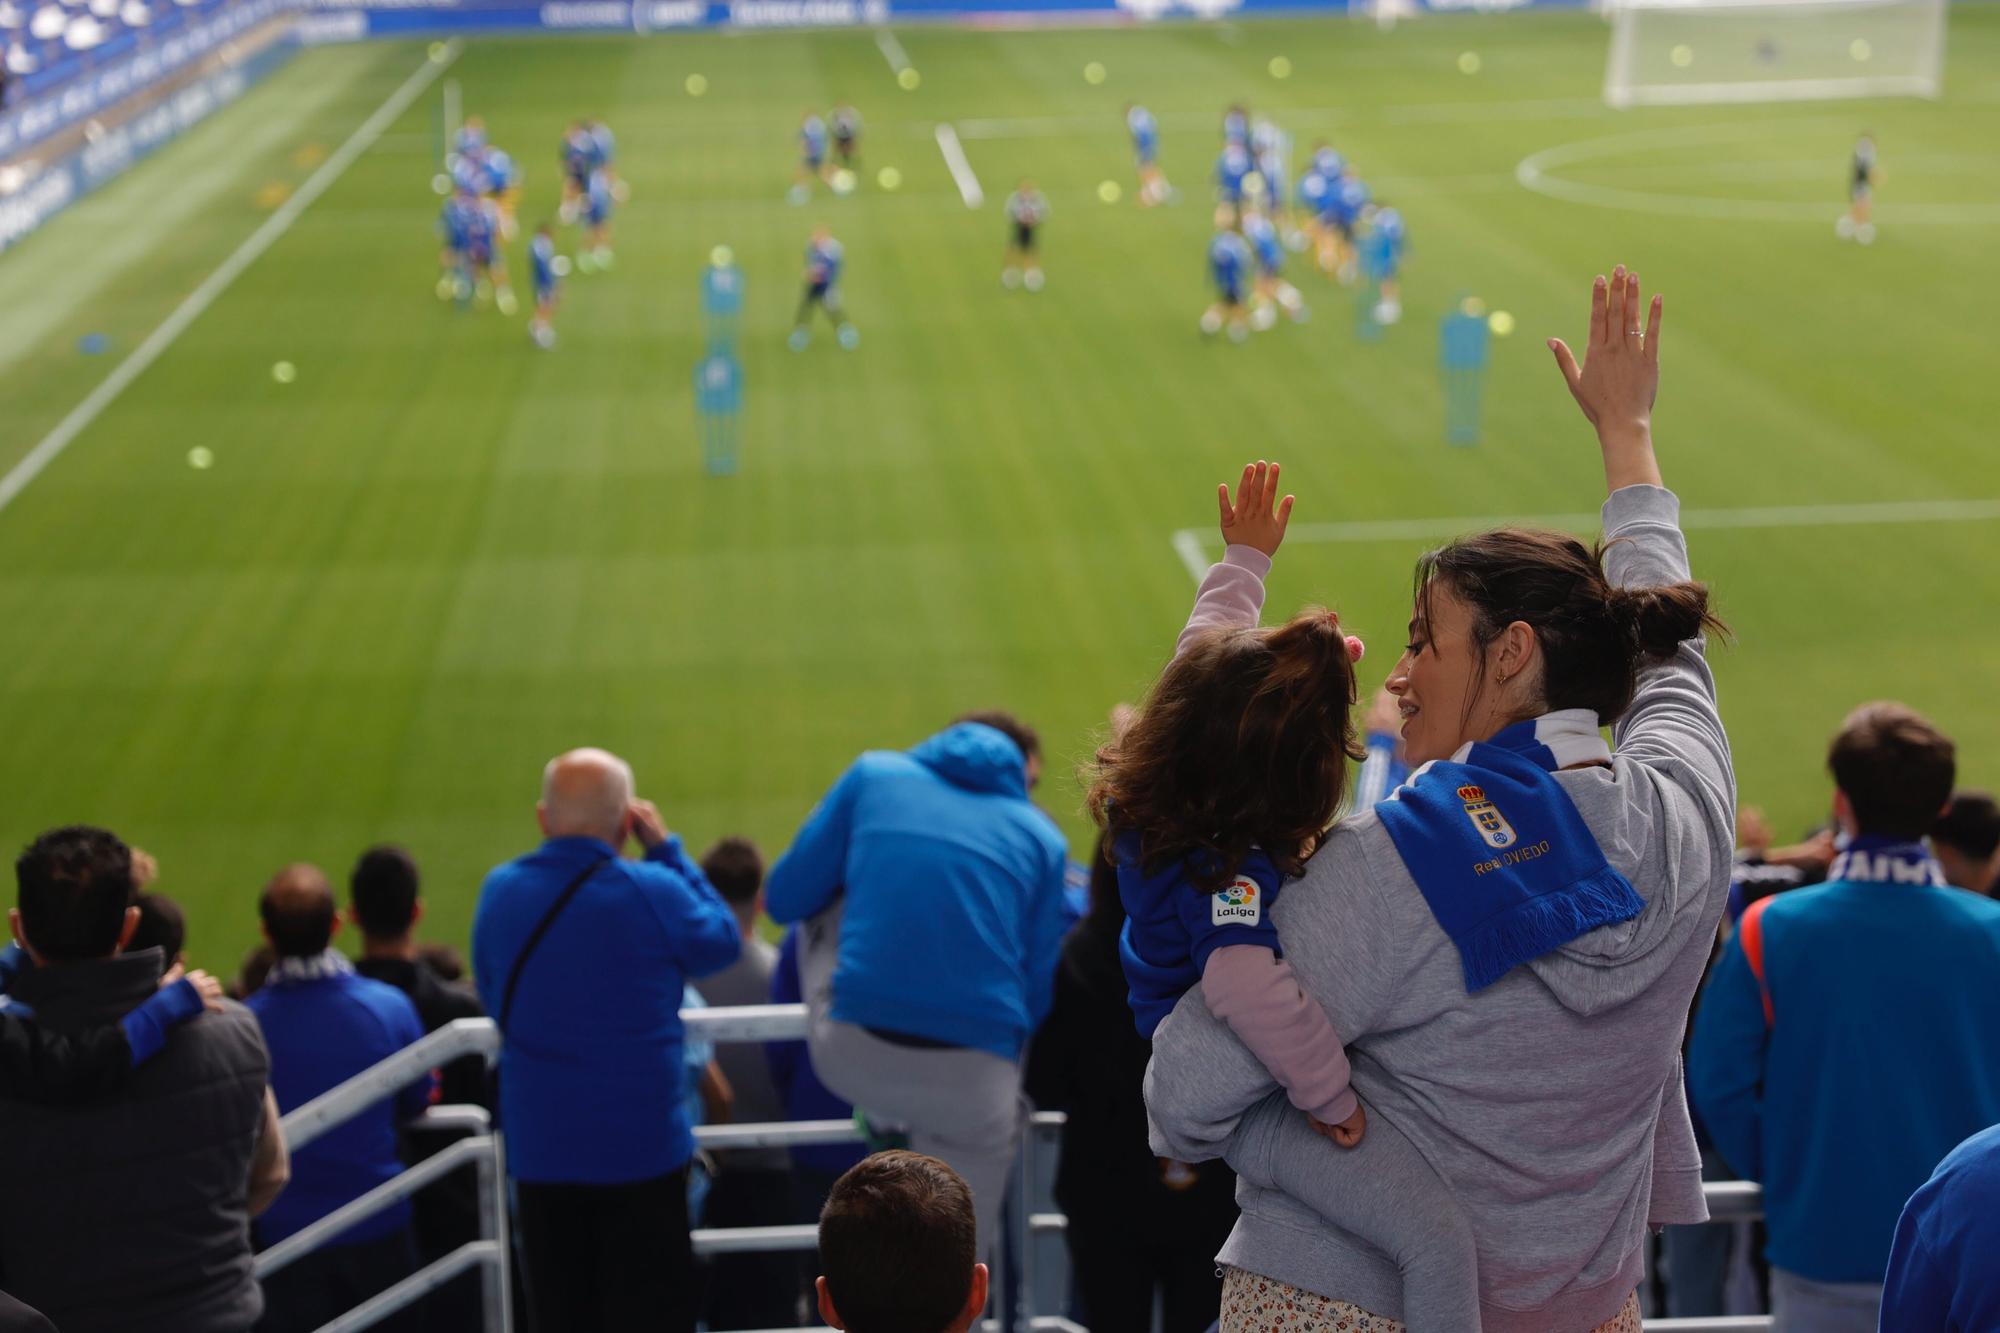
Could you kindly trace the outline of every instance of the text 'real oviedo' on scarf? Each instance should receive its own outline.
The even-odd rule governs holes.
[[[1644,903],[1628,880],[1609,864],[1591,831],[1554,775],[1562,767],[1610,761],[1611,751],[1599,733],[1597,715],[1587,710],[1561,710],[1507,727],[1484,742],[1469,743],[1448,759],[1425,764],[1375,809],[1438,923],[1459,950],[1468,992],[1478,991],[1517,966],[1603,926],[1631,919],[1643,910]]]

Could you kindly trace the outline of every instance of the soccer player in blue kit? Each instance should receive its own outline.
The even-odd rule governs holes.
[[[436,294],[440,300],[458,300],[462,305],[471,299],[473,288],[467,262],[467,247],[470,222],[468,215],[471,199],[469,192],[461,189],[448,198],[443,206],[437,224],[440,241],[440,274],[436,287]]]
[[[843,349],[852,350],[859,344],[859,333],[844,311],[839,284],[844,255],[842,247],[823,224],[814,230],[807,248],[803,292],[788,345],[795,351],[803,351],[810,342],[810,321],[815,308],[823,309],[836,328],[837,341]]]
[[[487,145],[480,154],[484,177],[484,193],[497,208],[503,240],[513,240],[517,230],[515,217],[520,191],[520,174],[510,155],[496,145]]]
[[[1158,163],[1158,123],[1152,113],[1142,105],[1128,103],[1126,109],[1126,123],[1132,142],[1140,186],[1138,198],[1142,207],[1151,207],[1166,201],[1170,197],[1171,189]]]
[[[1309,312],[1298,290],[1282,277],[1284,248],[1276,225],[1263,212],[1253,209],[1244,214],[1243,235],[1251,250],[1256,266],[1255,292],[1257,300],[1251,316],[1252,326],[1260,331],[1272,327],[1276,321],[1276,309],[1282,308],[1293,322],[1302,322],[1309,317]]]
[[[610,269],[616,259],[611,247],[609,225],[614,205],[613,186],[607,171],[597,168],[587,179],[583,203],[583,223],[587,230],[585,245],[579,252],[578,266],[587,272],[591,268]]]
[[[553,348],[555,341],[552,319],[559,300],[560,278],[558,259],[551,227],[543,222],[531,240],[529,250],[535,311],[528,328],[535,344],[545,349]]]
[[[490,287],[497,307],[503,315],[513,315],[517,308],[500,244],[500,218],[498,208],[491,201],[468,193],[465,214],[465,252],[467,266],[475,283],[475,290],[483,301]]]
[[[1248,112],[1241,104],[1232,104],[1225,112],[1223,123],[1223,136],[1226,144],[1233,144],[1249,149],[1250,124]]]
[[[1375,208],[1370,216],[1369,229],[1361,244],[1362,258],[1368,280],[1378,288],[1379,299],[1373,313],[1376,322],[1385,325],[1397,322],[1401,314],[1399,295],[1399,269],[1407,244],[1405,225],[1398,210],[1383,204]]]
[[[1254,162],[1249,149],[1240,143],[1231,142],[1225,146],[1218,158],[1215,173],[1218,200],[1228,210],[1233,222],[1241,216],[1245,193],[1245,181],[1254,169]]]
[[[598,149],[596,141],[583,121],[574,121],[564,134],[559,151],[562,179],[562,196],[559,216],[564,224],[573,225],[579,217],[591,173],[594,168]]]
[[[827,160],[828,144],[828,130],[825,122],[817,112],[808,109],[802,116],[799,133],[800,159],[794,183],[787,197],[794,206],[803,206],[810,197],[810,183],[815,177],[826,179],[830,170]]]
[[[621,203],[629,198],[629,189],[615,168],[616,148],[616,139],[607,124],[600,119],[591,119],[584,123],[594,146],[592,162],[593,169],[604,173],[611,189],[614,200]]]
[[[1206,335],[1213,336],[1227,326],[1231,341],[1242,342],[1249,336],[1242,291],[1252,262],[1245,240],[1234,230],[1235,215],[1226,204],[1217,208],[1214,218],[1216,232],[1208,248],[1208,262],[1217,297],[1200,318],[1200,329]]]
[[[1343,285],[1352,284],[1357,272],[1357,257],[1354,246],[1357,225],[1371,197],[1369,189],[1361,179],[1352,163],[1344,163],[1340,178],[1332,184],[1327,216],[1335,235],[1335,252],[1337,276]]]

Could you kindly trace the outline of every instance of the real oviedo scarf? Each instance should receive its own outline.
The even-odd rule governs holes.
[[[1486,741],[1470,743],[1448,759],[1424,765],[1375,809],[1437,921],[1459,950],[1469,993],[1487,987],[1513,968],[1600,927],[1633,918],[1645,905],[1628,880],[1610,864],[1555,773],[1561,767],[1611,760],[1594,712],[1564,709],[1507,727]]]

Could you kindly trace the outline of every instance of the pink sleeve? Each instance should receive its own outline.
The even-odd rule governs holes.
[[[1227,547],[1222,561],[1211,567],[1202,582],[1191,614],[1178,640],[1174,656],[1176,660],[1187,648],[1192,638],[1205,631],[1220,628],[1249,628],[1257,625],[1265,597],[1264,581],[1272,566],[1272,558],[1247,545],[1232,544]]]
[[[1290,967],[1267,948],[1256,945],[1230,945],[1216,949],[1208,958],[1202,980],[1204,998],[1213,1014],[1224,1022],[1288,1091],[1291,1102],[1325,1124],[1340,1124],[1352,1115],[1359,1105],[1350,1085],[1350,1067],[1340,1039],[1322,1008],[1301,989]]]

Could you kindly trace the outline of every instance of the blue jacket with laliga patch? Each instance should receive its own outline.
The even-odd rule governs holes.
[[[870,751],[854,762],[807,819],[790,848],[771,870],[765,888],[768,912],[783,925],[811,917],[846,894],[833,985],[833,1019],[1015,1058],[1047,1012],[1067,919],[1064,902],[1065,841],[1051,819],[1028,800],[1025,757],[1012,740],[993,727],[971,722],[954,725],[907,752]]]
[[[1175,861],[1148,873],[1141,861],[1139,836],[1129,832],[1120,835],[1114,846],[1120,897],[1128,917],[1120,938],[1120,954],[1139,1035],[1150,1039],[1184,993],[1200,982],[1208,959],[1218,947],[1241,944],[1265,948],[1282,957],[1277,932],[1268,915],[1282,888],[1283,876],[1263,851],[1252,851],[1227,887],[1212,894],[1195,886],[1184,862]]]

